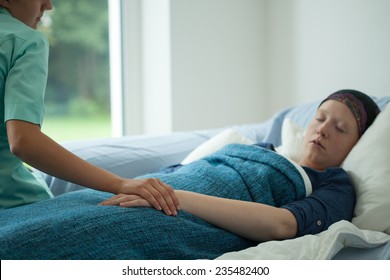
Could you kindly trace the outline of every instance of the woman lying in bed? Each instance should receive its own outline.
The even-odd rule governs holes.
[[[308,234],[314,234],[326,229],[333,223],[342,219],[351,221],[355,202],[355,197],[353,187],[345,171],[338,167],[361,136],[373,122],[380,110],[374,101],[366,95],[360,92],[352,90],[343,90],[332,94],[322,102],[305,135],[303,152],[299,164],[303,168],[311,183],[312,193],[304,199],[286,204],[279,207],[258,203],[220,198],[183,190],[176,191],[181,208],[215,225],[249,239],[260,241],[276,239],[285,239]],[[135,195],[117,195],[101,204],[106,205],[119,205],[124,207],[145,206],[152,206],[144,199]],[[274,150],[273,146],[261,144],[261,146]]]
[[[355,202],[354,188],[345,171],[338,167],[379,113],[379,109],[373,100],[363,93],[351,90],[344,90],[332,94],[322,102],[305,135],[301,159],[297,164],[274,152],[271,144],[250,145],[230,144],[211,155],[180,168],[172,173],[150,174],[141,178],[158,178],[164,183],[173,187],[181,209],[165,214],[155,211],[146,199],[137,195],[118,195],[92,190],[76,191],[48,200],[3,211],[0,217],[0,259],[178,259],[214,258],[224,253],[244,249],[266,240],[291,238],[308,234],[314,234],[327,229],[330,224],[343,219],[351,221]],[[123,207],[103,207],[99,205],[119,205]]]

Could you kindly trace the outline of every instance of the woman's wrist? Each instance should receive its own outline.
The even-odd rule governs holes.
[[[205,198],[209,197],[195,192],[182,190],[175,190],[176,195],[179,201],[180,209],[180,210],[184,210],[191,213],[196,214],[203,207],[200,207]]]
[[[175,193],[179,201],[180,209],[181,210],[185,210],[187,205],[186,200],[187,195],[188,197],[188,193],[187,191],[179,190],[175,190]]]
[[[113,177],[111,181],[108,185],[108,189],[105,191],[110,192],[116,195],[123,193],[125,193],[126,187],[127,186],[128,188],[128,181],[132,179],[126,179],[116,176]]]

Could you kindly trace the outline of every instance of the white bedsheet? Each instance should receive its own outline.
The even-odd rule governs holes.
[[[259,245],[241,251],[226,253],[216,259],[223,260],[255,260],[259,259],[276,260],[284,260],[288,259],[297,260],[331,259],[344,247],[367,248],[373,248],[390,241],[390,236],[382,232],[366,230],[361,230],[348,221],[339,221],[331,226],[329,229],[316,235],[308,235],[298,238],[280,241],[272,241],[261,243]]]

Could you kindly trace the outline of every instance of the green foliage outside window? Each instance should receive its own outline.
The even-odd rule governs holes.
[[[50,47],[49,66],[49,74],[45,100],[46,106],[46,119],[49,125],[56,126],[51,119],[59,119],[61,124],[67,121],[78,125],[77,118],[83,119],[80,125],[84,123],[89,119],[93,121],[102,121],[102,125],[109,126],[110,104],[109,63],[108,4],[106,0],[53,0],[53,10],[49,12],[39,29],[46,34],[49,40]],[[81,134],[70,137],[85,138]],[[101,131],[110,131],[106,126]],[[88,127],[99,127],[95,124]]]

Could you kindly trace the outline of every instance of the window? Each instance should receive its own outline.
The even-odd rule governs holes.
[[[45,119],[42,129],[46,134],[57,141],[62,141],[100,137],[111,137],[110,96],[110,79],[108,5],[108,0],[69,0],[65,1],[53,0],[53,10],[47,13],[39,29],[46,34],[49,40],[50,47],[49,66],[49,74],[45,99],[46,107]]]

